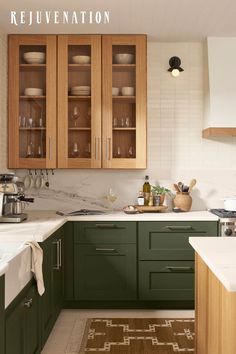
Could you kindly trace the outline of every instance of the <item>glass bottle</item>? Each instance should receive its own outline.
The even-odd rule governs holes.
[[[145,181],[143,185],[144,200],[144,204],[147,205],[149,204],[149,200],[151,188],[149,181],[149,177],[147,174],[145,177]]]
[[[144,206],[144,196],[143,191],[139,191],[139,195],[137,199],[137,204],[140,206]]]

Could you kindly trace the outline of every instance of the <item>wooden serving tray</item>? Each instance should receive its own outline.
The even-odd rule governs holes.
[[[139,212],[164,212],[167,208],[168,210],[168,207],[164,205],[156,206],[143,206],[135,205],[135,208],[137,208]]]

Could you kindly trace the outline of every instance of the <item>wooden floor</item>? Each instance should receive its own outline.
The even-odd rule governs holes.
[[[60,315],[46,344],[41,354],[65,354],[65,349],[69,340],[76,319],[81,318],[93,318],[97,317],[102,318],[155,318],[190,318],[194,317],[194,311],[186,310],[63,310]]]

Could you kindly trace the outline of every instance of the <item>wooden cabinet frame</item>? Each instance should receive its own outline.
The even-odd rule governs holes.
[[[56,124],[56,79],[56,54],[57,48],[55,35],[11,35],[9,38],[9,66],[8,73],[9,77],[8,96],[8,110],[9,114],[8,127],[9,150],[8,165],[9,168],[56,168],[56,162],[57,135]],[[28,46],[41,45],[46,47],[46,129],[46,158],[21,158],[19,152],[19,118],[20,114],[19,109],[20,71],[19,56],[20,46],[24,46]]]

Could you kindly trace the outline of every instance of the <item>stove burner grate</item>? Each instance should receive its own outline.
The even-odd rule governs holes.
[[[228,211],[224,209],[212,209],[209,211],[216,215],[222,218],[236,218],[236,211]]]

